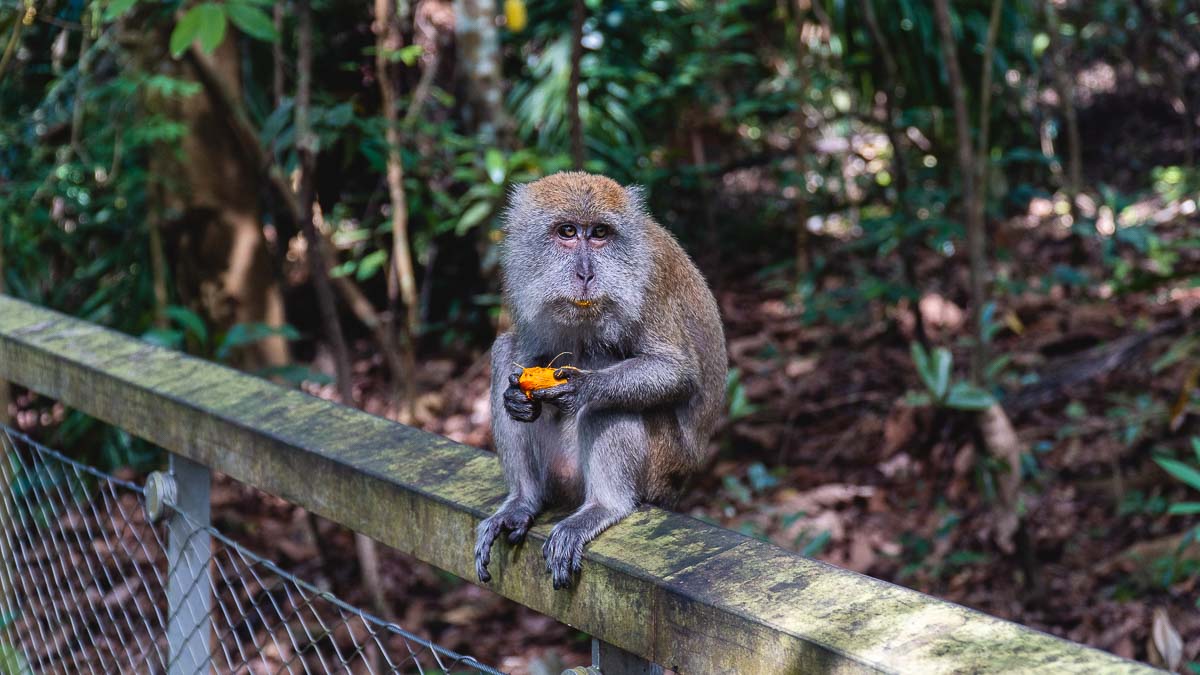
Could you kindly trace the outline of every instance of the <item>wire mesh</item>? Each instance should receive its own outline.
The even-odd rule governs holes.
[[[0,493],[8,496],[0,501],[0,673],[168,673],[498,673],[474,658],[451,651],[371,615],[298,578],[184,513],[173,513],[172,532],[184,532],[183,553],[168,562],[168,527],[147,520],[142,487],[72,460],[0,424]],[[206,593],[208,611],[197,614],[187,602],[169,607],[168,595]]]

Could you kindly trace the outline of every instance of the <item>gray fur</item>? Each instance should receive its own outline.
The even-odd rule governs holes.
[[[579,174],[552,177],[552,198],[540,199],[535,186],[518,186],[511,194],[502,253],[505,298],[514,322],[513,330],[498,337],[492,349],[492,431],[510,492],[497,513],[479,525],[475,553],[479,579],[487,581],[492,541],[506,530],[512,543],[522,540],[533,518],[548,505],[578,507],[553,528],[543,550],[556,589],[566,587],[580,568],[584,545],[644,502],[672,505],[682,491],[685,479],[706,462],[709,437],[723,409],[727,358],[716,302],[699,272],[671,236],[648,215],[640,188],[623,188],[624,200],[596,198],[613,185],[604,178]],[[555,365],[573,365],[587,372],[559,371],[569,383],[533,393],[533,401],[513,391],[512,375],[522,366],[543,366],[561,352],[571,352]],[[562,246],[555,229],[563,222],[609,225],[614,233],[598,244],[581,234],[577,244]],[[584,310],[573,303],[582,297],[594,303]],[[623,208],[613,210],[614,201],[624,202]]]

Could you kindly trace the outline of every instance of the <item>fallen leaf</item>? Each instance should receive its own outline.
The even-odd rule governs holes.
[[[1159,665],[1164,665],[1170,672],[1178,672],[1183,660],[1183,642],[1179,633],[1172,624],[1166,610],[1160,607],[1154,609],[1150,644],[1152,653],[1159,657]]]

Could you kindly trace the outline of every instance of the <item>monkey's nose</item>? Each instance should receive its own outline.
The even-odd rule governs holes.
[[[581,271],[577,270],[576,273],[577,276],[585,285],[591,282],[594,278],[594,273],[589,270],[587,271]]]

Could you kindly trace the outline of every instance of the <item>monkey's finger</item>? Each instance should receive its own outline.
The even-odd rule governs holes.
[[[532,391],[532,398],[537,401],[554,400],[576,393],[576,388],[574,384],[569,383]]]
[[[513,403],[506,403],[506,409],[511,417],[516,421],[529,423],[537,420],[541,412],[541,407],[540,402],[534,401],[522,401]]]
[[[508,380],[511,386],[515,387],[519,387],[519,380],[520,374],[514,373],[509,376]]]
[[[564,379],[570,381],[578,380],[585,376],[585,372],[575,368],[560,368],[555,371],[554,376],[557,379]]]
[[[524,523],[513,528],[508,536],[509,543],[513,544],[517,544],[523,541],[527,533],[529,527],[529,523]]]

